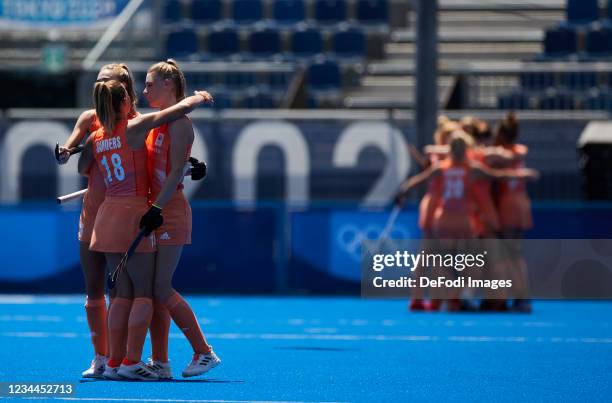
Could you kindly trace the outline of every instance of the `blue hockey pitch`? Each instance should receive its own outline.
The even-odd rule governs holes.
[[[175,380],[164,382],[116,382],[81,379],[80,374],[88,366],[93,354],[88,334],[82,296],[28,296],[0,295],[0,381],[16,383],[33,382],[76,384],[76,393],[71,397],[39,400],[98,402],[265,402],[446,401],[609,401],[612,393],[612,302],[536,301],[532,315],[497,314],[408,313],[405,301],[348,298],[220,297],[187,296],[198,317],[206,336],[224,363],[201,378],[181,379],[180,373],[191,357],[191,348],[174,324],[171,330],[170,354]],[[148,340],[143,359],[149,356]]]

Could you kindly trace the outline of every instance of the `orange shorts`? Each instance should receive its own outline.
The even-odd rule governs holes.
[[[532,228],[533,224],[531,210],[531,206],[529,198],[524,194],[518,193],[499,198],[499,220],[502,229],[516,229],[527,230]]]
[[[440,207],[435,213],[432,224],[432,230],[435,238],[440,239],[470,239],[475,237],[476,233],[469,212],[465,211],[446,211]]]
[[[156,230],[156,239],[158,245],[182,245],[191,244],[192,220],[192,212],[189,203],[184,196],[183,191],[178,191],[163,208],[162,213],[164,222],[162,226]]]
[[[104,183],[104,180],[99,170],[96,166],[93,166],[89,175],[87,191],[83,198],[82,208],[79,220],[78,241],[90,244],[97,213],[105,197],[106,187]]]
[[[478,235],[487,235],[494,234],[499,231],[500,227],[498,215],[491,197],[487,196],[478,198],[473,214],[474,224]]]
[[[149,208],[146,197],[136,197],[106,197],[100,208],[96,217],[90,246],[90,250],[108,253],[125,253],[139,232],[139,223],[142,216],[146,213]],[[151,253],[156,251],[155,235],[153,233],[148,237],[143,238],[135,252],[144,253]]]

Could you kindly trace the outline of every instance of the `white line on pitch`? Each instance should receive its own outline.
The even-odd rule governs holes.
[[[555,343],[562,342],[569,343],[612,344],[612,338],[580,337],[545,337],[501,336],[440,336],[418,335],[384,335],[380,334],[368,335],[334,334],[309,334],[285,333],[208,333],[206,338],[228,340],[246,340],[250,339],[261,340],[311,340],[344,341],[363,341],[367,340],[380,341],[407,341],[426,342],[437,341],[460,342],[498,342],[511,343],[542,342]],[[45,332],[2,332],[0,336],[5,337],[28,338],[75,338],[79,337],[86,338],[90,336],[87,332],[79,334],[70,332],[57,333]],[[171,333],[170,338],[184,338],[183,333]]]

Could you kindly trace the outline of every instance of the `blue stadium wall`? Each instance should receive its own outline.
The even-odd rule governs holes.
[[[306,118],[288,116],[283,119],[255,115],[236,118],[205,113],[194,116],[197,140],[192,154],[208,161],[210,174],[204,182],[185,182],[193,208],[193,244],[185,248],[175,279],[175,286],[185,292],[228,293],[359,293],[359,242],[363,237],[376,238],[389,214],[381,208],[388,203],[402,178],[417,170],[406,155],[405,146],[413,140],[413,123],[410,119],[390,121],[378,114],[361,119],[325,112]],[[84,184],[76,174],[75,160],[59,168],[53,160],[52,149],[56,141],[63,141],[69,134],[78,111],[70,111],[60,116],[37,113],[35,118],[25,111],[0,120],[0,153],[2,164],[0,219],[5,236],[0,248],[4,263],[0,275],[0,292],[83,292],[83,283],[78,260],[77,225],[80,205],[76,202],[62,207],[55,205],[55,196],[77,190]],[[571,120],[523,121],[520,134],[531,150],[528,164],[542,170],[542,180],[531,191],[537,201],[534,208],[535,228],[528,236],[540,238],[588,238],[607,237],[602,223],[612,222],[612,208],[608,205],[582,204],[576,142],[587,121]],[[420,237],[416,222],[416,208],[414,202],[401,216],[392,235],[399,238]]]

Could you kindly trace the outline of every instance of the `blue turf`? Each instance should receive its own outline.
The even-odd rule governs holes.
[[[409,314],[403,301],[362,300],[357,298],[296,298],[188,297],[199,318],[205,319],[201,325],[224,363],[207,376],[183,381],[179,373],[190,357],[190,348],[176,327],[171,328],[170,354],[177,381],[159,383],[82,381],[80,375],[92,356],[84,314],[83,297],[26,297],[0,296],[0,368],[0,381],[77,382],[77,401],[103,401],[107,399],[141,399],[136,401],[267,401],[517,401],[521,400],[608,401],[612,391],[612,302],[535,302],[533,315],[503,314]]]

